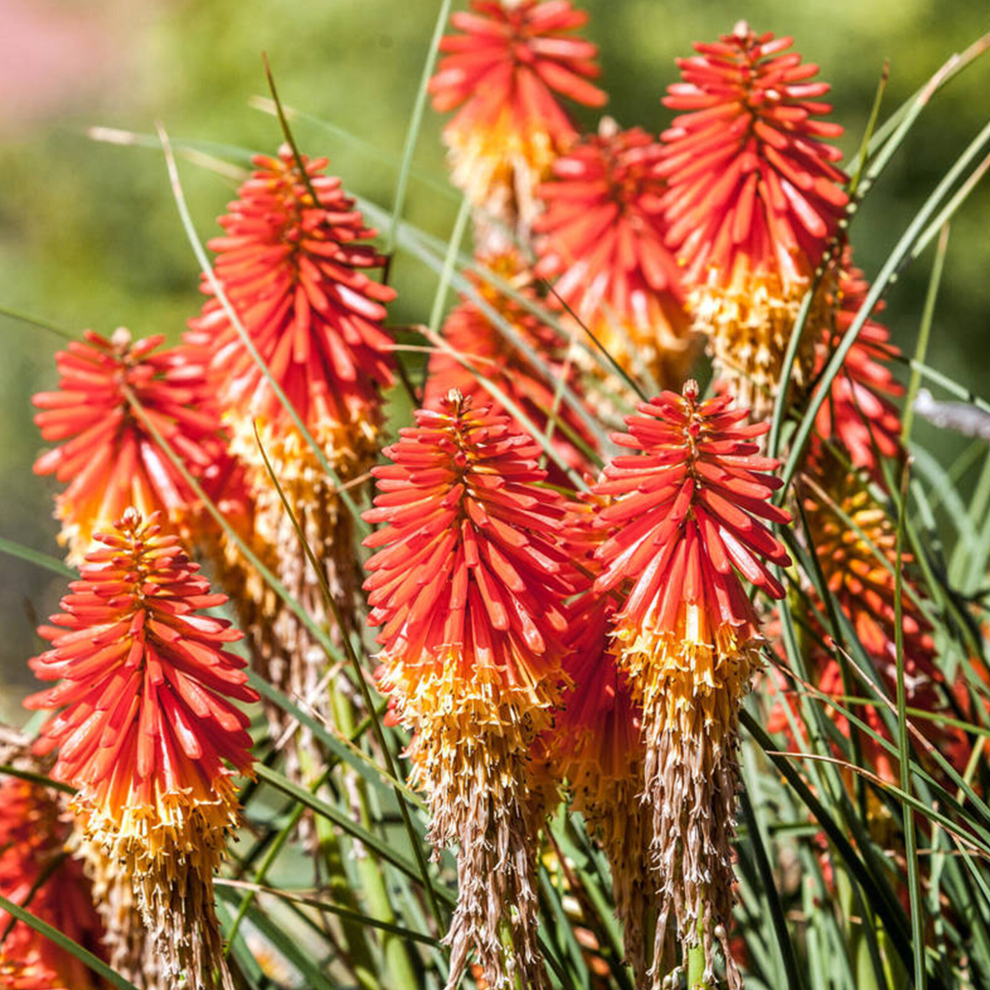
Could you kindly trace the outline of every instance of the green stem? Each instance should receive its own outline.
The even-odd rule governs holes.
[[[698,942],[688,950],[686,963],[687,975],[687,990],[710,990],[710,986],[705,978],[706,960],[704,945],[704,923],[699,918],[698,927]]]
[[[388,894],[381,865],[366,852],[356,858],[356,868],[369,917],[394,926],[397,918]],[[404,941],[393,933],[383,931],[380,936],[388,987],[415,987],[418,982],[411,955]],[[354,707],[334,683],[331,692],[331,701],[337,726],[347,737],[353,733],[355,718]],[[362,825],[370,830],[373,824],[368,810],[366,784],[353,770],[344,769],[344,775],[351,778],[348,783],[355,796]]]

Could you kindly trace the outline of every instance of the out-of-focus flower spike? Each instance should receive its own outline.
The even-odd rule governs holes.
[[[637,703],[642,705],[646,752],[644,799],[653,810],[652,855],[658,876],[660,905],[652,974],[658,989],[670,965],[668,921],[674,921],[677,938],[685,950],[702,942],[706,961],[706,979],[712,980],[716,939],[723,949],[730,988],[742,986],[728,944],[734,882],[731,853],[737,785],[738,711],[754,670],[759,668],[760,619],[742,584],[746,579],[776,599],[785,591],[767,565],[789,566],[789,556],[766,522],[789,523],[789,515],[767,502],[779,483],[770,473],[778,462],[759,456],[757,438],[769,430],[768,424],[745,425],[747,410],[734,408],[728,394],[701,401],[696,382],[688,381],[681,396],[668,391],[638,407],[638,413],[627,418],[629,433],[613,435],[613,441],[637,453],[613,458],[593,491],[613,501],[597,511],[597,524],[610,532],[597,552],[603,569],[594,586],[600,591],[628,585],[628,595],[614,622],[614,649]]]
[[[568,555],[561,545],[565,508],[558,494],[540,485],[546,474],[536,466],[540,448],[506,419],[454,392],[435,410],[418,410],[415,427],[400,430],[401,439],[384,452],[393,463],[374,469],[380,494],[365,519],[386,525],[365,542],[377,551],[367,564],[371,625],[381,626],[379,684],[394,702],[395,716],[414,733],[409,751],[416,783],[427,791],[432,819],[429,836],[436,848],[458,844],[458,905],[446,940],[452,949],[449,988],[456,987],[472,949],[490,986],[536,988],[544,985],[536,937],[535,863],[538,845],[528,765],[532,743],[551,723],[553,708],[559,703],[567,612],[564,600],[573,592]]]
[[[459,110],[442,132],[450,154],[452,179],[479,212],[480,233],[494,220],[525,233],[538,212],[534,189],[547,175],[553,159],[577,139],[576,127],[559,101],[560,96],[580,104],[597,107],[605,104],[606,95],[587,80],[598,77],[597,47],[573,34],[587,22],[587,13],[573,9],[570,0],[471,0],[471,12],[455,12],[450,21],[461,33],[443,37],[439,48],[446,53],[429,85],[436,111]]]
[[[241,636],[225,621],[199,613],[226,602],[226,596],[213,593],[174,535],[162,535],[155,515],[145,523],[135,509],[128,509],[110,533],[101,534],[52,622],[38,631],[52,646],[29,663],[39,679],[59,683],[25,700],[28,708],[60,710],[44,725],[35,749],[40,753],[59,751],[52,776],[77,788],[71,807],[85,829],[84,851],[90,843],[129,879],[169,985],[183,975],[193,990],[213,986],[216,969],[225,987],[231,986],[213,903],[212,876],[222,859],[226,838],[238,821],[239,809],[232,775],[252,771],[248,719],[235,702],[256,702],[257,694],[245,684],[244,662],[225,648]]]
[[[619,595],[596,593],[591,586],[599,565],[593,556],[606,531],[592,529],[592,501],[571,505],[568,542],[575,559],[580,563],[582,594],[572,603],[566,641],[569,649],[564,668],[572,684],[555,719],[554,726],[544,737],[555,779],[567,780],[573,808],[582,813],[590,829],[598,835],[610,864],[616,913],[623,927],[625,958],[633,970],[637,987],[648,986],[645,943],[646,923],[656,894],[649,859],[652,819],[641,799],[645,758],[642,734],[642,712],[610,646],[611,623],[619,606]]]
[[[392,339],[381,325],[395,291],[369,277],[386,260],[367,240],[375,235],[336,178],[324,174],[328,160],[302,157],[304,176],[291,149],[285,145],[276,156],[256,156],[254,172],[220,221],[225,233],[208,244],[216,252],[215,274],[262,361],[343,485],[359,484],[376,458],[383,419],[381,391],[393,381]],[[249,351],[207,280],[202,289],[211,297],[186,334],[186,346],[209,355],[210,375],[222,419],[231,436],[230,452],[244,467],[242,493],[233,474],[227,492],[240,503],[241,535],[303,608],[335,638],[354,632],[359,591],[354,555],[355,525],[339,491]],[[256,662],[264,676],[284,692],[323,710],[326,693],[320,684],[325,668],[325,653],[287,605],[279,601],[223,536],[217,558],[224,587],[240,596]],[[256,426],[268,458],[318,560],[348,628],[340,631],[327,612],[319,578],[305,560],[294,528],[271,481],[254,433]],[[316,747],[309,729],[300,728],[287,750],[287,773],[302,780],[302,754]],[[285,713],[274,704],[265,704],[273,735],[280,738],[289,726]]]
[[[39,784],[9,776],[0,777],[0,895],[26,909],[102,959],[103,930],[94,906],[90,886],[79,863],[67,851],[72,837],[72,824],[59,794]],[[85,964],[41,934],[0,909],[0,989],[5,990],[51,990],[64,987],[73,990],[100,990],[104,985]],[[0,761],[37,773],[40,768],[28,753],[26,743],[19,745],[12,740],[10,746],[0,746]]]
[[[159,350],[164,338],[160,335],[133,342],[129,331],[120,327],[109,340],[89,331],[55,356],[60,376],[58,391],[36,393],[32,401],[41,411],[34,416],[44,439],[59,444],[38,458],[33,468],[37,474],[53,474],[68,487],[56,497],[56,516],[62,521],[61,541],[69,545],[69,560],[77,565],[90,547],[94,532],[111,525],[131,504],[147,515],[159,510],[172,527],[183,528],[196,509],[197,499],[182,475],[128,402],[123,387],[131,389],[156,427],[194,476],[205,473],[220,446],[217,419],[195,403],[201,393],[204,368],[189,364],[178,350]]]
[[[540,186],[537,192],[548,208],[535,222],[536,275],[556,279],[555,290],[614,359],[634,373],[645,367],[662,387],[680,387],[697,353],[698,336],[690,331],[684,291],[676,260],[664,243],[668,231],[661,207],[666,183],[655,171],[664,148],[639,127],[621,131],[612,119],[604,118],[597,136],[586,137],[554,162],[551,179]]]
[[[566,340],[513,299],[477,276],[469,276],[481,295],[545,361],[553,373],[551,378],[522,351],[506,338],[473,301],[464,297],[443,323],[444,342],[467,358],[476,371],[497,385],[544,434],[553,414],[556,425],[550,442],[569,468],[584,472],[590,467],[586,453],[571,438],[576,438],[593,451],[598,442],[566,401],[555,401],[559,375],[579,396],[581,392],[578,370],[572,362]],[[499,414],[511,416],[458,358],[440,349],[431,355],[423,403],[425,408],[438,408],[452,389]],[[518,251],[511,249],[495,254],[478,256],[478,261],[528,298],[537,301],[532,272]],[[552,460],[548,465],[548,478],[552,483],[568,487],[568,477]]]
[[[858,335],[816,416],[816,432],[822,439],[835,441],[843,447],[854,467],[867,470],[875,475],[879,473],[878,457],[898,457],[902,454],[900,413],[893,400],[904,395],[904,389],[891,372],[889,363],[900,354],[899,348],[891,342],[889,330],[872,318],[867,320]],[[824,368],[842,337],[852,324],[867,294],[868,286],[861,271],[852,264],[851,249],[846,249],[834,294],[831,298],[831,318],[815,346],[815,379]],[[874,312],[884,308],[881,302]]]
[[[662,202],[669,229],[668,239],[682,263],[696,327],[707,333],[717,375],[729,381],[740,400],[762,413],[772,402],[800,301],[839,230],[848,201],[844,174],[836,167],[841,152],[825,142],[842,134],[841,126],[819,119],[831,113],[831,106],[817,101],[830,87],[812,80],[818,66],[802,64],[799,54],[784,54],[792,39],[754,33],[744,21],[713,45],[695,44],[697,55],[679,61],[683,82],[670,86],[663,104],[681,113],[662,136],[667,148],[658,170],[670,186]],[[794,381],[806,381],[813,362],[814,335],[810,333],[798,349]],[[814,317],[807,326],[821,326]]]

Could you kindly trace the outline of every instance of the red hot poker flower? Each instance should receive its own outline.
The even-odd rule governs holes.
[[[878,456],[890,458],[901,454],[901,416],[893,400],[903,395],[904,388],[893,376],[888,363],[901,352],[890,340],[889,329],[870,318],[861,329],[838,374],[833,381],[829,397],[822,404],[816,417],[816,430],[821,439],[834,439],[844,447],[853,466],[874,472],[879,470]],[[835,348],[858,314],[869,287],[860,270],[851,264],[851,252],[847,252],[839,276],[833,304],[834,327],[824,327],[815,350],[815,377],[823,371]]]
[[[283,147],[277,156],[256,156],[253,176],[241,186],[228,214],[218,220],[226,235],[211,240],[208,246],[217,253],[214,272],[263,360],[305,424],[314,428],[320,423],[345,424],[363,420],[380,403],[379,388],[392,383],[391,339],[380,325],[395,291],[370,279],[365,270],[383,266],[384,258],[368,243],[359,243],[377,233],[364,225],[360,212],[341,188],[340,179],[324,175],[327,159],[304,160],[306,179],[300,174],[291,149]],[[198,319],[191,321],[193,342],[206,342],[211,350],[223,410],[246,419],[257,417],[268,423],[286,421],[287,415],[217,299],[210,298]],[[204,280],[203,291],[212,296],[210,284]]]
[[[535,223],[536,275],[558,279],[554,288],[611,355],[630,370],[641,360],[662,385],[680,385],[695,355],[678,264],[664,243],[667,230],[661,203],[667,185],[655,170],[664,148],[639,127],[620,132],[613,121],[605,119],[597,136],[586,137],[553,164],[552,178],[539,187],[538,194],[548,207]]]
[[[557,377],[561,375],[578,395],[581,391],[576,365],[568,361],[567,340],[512,298],[475,275],[471,277],[482,298],[544,359],[555,377],[551,379],[493,324],[483,309],[465,296],[444,322],[443,337],[448,346],[465,357],[474,370],[467,367],[453,354],[441,349],[431,355],[423,405],[428,408],[438,408],[452,389],[499,414],[511,415],[479,381],[475,371],[491,381],[514,402],[535,427],[544,433],[556,406],[555,427],[551,437],[554,448],[566,465],[581,472],[589,470],[588,458],[572,437],[594,450],[598,443],[568,402],[556,402]],[[478,261],[528,298],[536,302],[532,273],[517,250],[511,250],[478,257]],[[567,474],[550,461],[549,478],[553,484],[568,486]]]
[[[252,764],[249,719],[234,703],[257,701],[257,694],[245,684],[244,661],[224,648],[241,637],[227,622],[197,613],[224,603],[225,595],[213,594],[174,536],[161,535],[156,516],[145,522],[130,508],[112,533],[102,535],[61,604],[64,611],[38,631],[52,647],[29,663],[39,678],[60,683],[26,700],[29,709],[61,708],[43,728],[36,751],[59,750],[52,776],[78,788],[72,807],[87,824],[87,837],[128,872],[148,927],[154,934],[167,976],[187,973],[192,987],[209,986],[209,972],[223,954],[212,903],[212,873],[221,860],[226,834],[237,822],[238,808],[231,768],[248,773]]]
[[[417,411],[415,427],[401,430],[401,439],[384,452],[394,463],[374,468],[379,493],[366,520],[387,525],[364,541],[378,552],[367,562],[370,624],[382,627],[380,685],[394,699],[396,716],[415,734],[410,749],[416,779],[428,792],[432,818],[430,837],[436,846],[458,843],[459,900],[448,938],[452,948],[450,988],[455,986],[473,947],[488,982],[501,987],[518,971],[524,987],[541,985],[536,936],[535,856],[537,823],[529,812],[528,753],[537,735],[549,726],[562,681],[562,637],[568,624],[563,600],[572,592],[567,554],[559,545],[565,512],[558,494],[537,484],[546,476],[537,466],[540,448],[505,419],[453,392],[437,411]],[[511,932],[514,951],[506,958],[502,930]]]
[[[186,361],[180,351],[158,350],[165,337],[156,335],[133,343],[129,332],[121,327],[108,340],[88,330],[84,342],[74,342],[55,356],[60,376],[58,391],[37,393],[32,400],[41,411],[34,418],[45,440],[59,443],[36,461],[34,471],[41,475],[52,474],[69,486],[56,499],[56,515],[63,523],[61,539],[70,545],[70,560],[79,563],[90,546],[94,532],[113,523],[132,504],[146,515],[160,510],[173,525],[185,521],[196,507],[197,499],[179,471],[132,408],[123,389],[130,388],[151,421],[195,476],[208,471],[220,446],[217,419],[197,406],[203,383],[203,369]]]
[[[832,112],[830,105],[816,101],[828,91],[828,84],[811,81],[818,66],[801,64],[801,55],[785,52],[793,40],[754,32],[743,21],[715,44],[695,44],[696,56],[678,61],[684,81],[669,87],[665,105],[682,113],[661,137],[668,146],[659,170],[670,186],[663,200],[671,244],[684,262],[698,329],[706,330],[721,377],[750,378],[758,389],[773,391],[801,297],[832,238],[836,237],[848,200],[844,174],[835,167],[841,152],[822,141],[840,136],[841,126],[818,119]],[[800,353],[799,375],[808,371],[806,347]]]
[[[731,855],[737,776],[735,762],[739,705],[759,662],[760,620],[744,589],[743,578],[777,599],[785,592],[766,564],[789,566],[790,559],[765,522],[787,523],[789,515],[767,502],[781,482],[769,474],[778,462],[759,456],[755,439],[769,430],[768,424],[744,425],[748,410],[734,408],[728,394],[699,402],[697,384],[689,380],[682,396],[667,392],[638,406],[639,414],[626,418],[630,433],[613,435],[613,441],[638,453],[613,458],[594,491],[615,501],[598,511],[598,524],[614,531],[596,552],[604,569],[595,586],[601,592],[627,584],[630,590],[613,628],[618,661],[642,707],[646,748],[645,795],[653,810],[653,861],[661,884],[654,975],[658,980],[670,964],[667,919],[674,914],[678,937],[685,948],[703,942],[708,980],[713,979],[713,944],[716,937],[723,948],[731,987],[742,985],[729,952],[727,931],[731,918],[733,873]]]
[[[291,149],[284,146],[276,156],[257,156],[256,169],[220,222],[226,234],[209,242],[216,254],[215,273],[257,352],[342,484],[363,476],[377,457],[383,415],[381,390],[392,383],[392,340],[381,324],[394,291],[368,276],[386,260],[366,240],[374,235],[336,178],[325,175],[326,159],[297,161]],[[296,536],[271,483],[255,437],[255,420],[272,467],[321,561],[326,581],[345,604],[344,616],[355,627],[352,604],[357,601],[353,521],[323,463],[295,425],[218,299],[210,298],[186,338],[190,348],[208,351],[219,406],[231,434],[231,451],[246,467],[248,543],[269,563],[279,579],[318,623],[331,625],[317,575],[300,558]],[[244,608],[257,622],[250,628],[254,658],[265,677],[290,694],[319,697],[323,667],[311,658],[323,655],[297,617],[277,599],[238,554],[227,552],[222,560],[222,579],[231,590],[252,595]],[[308,729],[292,735],[286,769],[301,781],[301,752],[316,749]],[[287,728],[287,715],[272,703],[266,707],[275,735]]]
[[[101,926],[93,906],[89,884],[83,874],[81,863],[67,856],[66,845],[72,830],[54,793],[39,785],[12,777],[0,778],[0,894],[100,956]],[[23,922],[16,922],[0,909],[0,988],[4,990],[48,990],[65,987],[75,990],[93,990],[100,985],[86,965]]]
[[[555,156],[567,148],[578,135],[574,125],[558,101],[558,95],[588,106],[602,106],[607,96],[587,80],[599,76],[596,46],[572,34],[586,23],[588,14],[574,9],[569,0],[471,0],[471,11],[453,13],[451,23],[463,33],[443,37],[439,48],[446,53],[429,85],[436,111],[460,110],[444,129],[444,138],[450,152],[454,184],[463,189],[474,206],[512,225],[518,218],[527,227],[538,211],[533,193],[538,182],[545,177]]]

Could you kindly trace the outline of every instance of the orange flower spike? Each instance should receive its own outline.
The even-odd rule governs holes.
[[[212,906],[212,877],[222,858],[225,839],[240,815],[232,772],[251,772],[249,720],[234,702],[256,702],[257,694],[247,686],[243,660],[225,649],[241,635],[225,621],[196,613],[225,603],[225,595],[213,594],[174,535],[163,535],[155,515],[146,522],[130,508],[109,534],[101,535],[61,605],[64,611],[38,632],[53,645],[29,663],[39,678],[60,683],[25,700],[27,708],[61,708],[43,728],[35,751],[59,750],[52,776],[78,788],[72,808],[86,825],[86,837],[130,876],[146,925],[154,935],[167,977],[187,973],[192,988],[211,986],[210,972],[222,955],[222,944]]]
[[[165,337],[155,336],[133,342],[128,331],[120,327],[109,340],[89,331],[55,356],[60,378],[58,391],[37,393],[32,401],[41,411],[34,417],[44,439],[60,444],[37,459],[33,470],[40,475],[53,474],[69,487],[56,497],[56,515],[62,522],[61,541],[69,543],[69,561],[79,563],[92,543],[93,533],[117,520],[131,504],[147,515],[160,510],[172,525],[185,522],[196,507],[196,497],[172,461],[128,402],[123,387],[131,389],[156,427],[193,475],[201,475],[210,467],[218,441],[219,421],[196,405],[204,369],[186,361],[178,350],[158,350]]]
[[[386,260],[369,244],[359,242],[375,236],[376,230],[365,227],[360,212],[341,188],[340,179],[322,174],[328,160],[303,158],[309,183],[303,181],[291,150],[284,146],[277,156],[255,156],[255,173],[238,189],[238,198],[219,222],[226,233],[207,244],[216,254],[215,273],[264,362],[307,427],[314,428],[324,422],[339,424],[361,419],[380,402],[379,389],[392,383],[391,337],[380,326],[395,290],[372,280],[365,271],[382,266]],[[222,405],[249,420],[256,417],[269,424],[288,417],[218,300],[211,297],[199,318],[190,322],[192,343],[209,342]],[[313,188],[320,202],[315,206],[308,188]],[[212,297],[212,289],[204,278],[203,291]]]
[[[846,450],[853,466],[872,472],[878,472],[878,455],[887,458],[900,456],[902,452],[900,439],[902,424],[899,410],[892,400],[904,395],[904,388],[893,376],[888,364],[902,352],[891,342],[888,328],[870,318],[861,329],[839,373],[833,381],[829,397],[820,407],[816,419],[816,431],[823,440],[835,439]],[[816,348],[815,377],[823,370],[839,341],[852,324],[869,289],[861,271],[851,264],[851,252],[846,252],[835,295],[834,328],[825,327]]]
[[[82,865],[65,853],[71,830],[56,795],[45,787],[12,777],[0,778],[0,895],[21,906],[101,957],[101,926],[91,898],[90,886],[83,874]],[[23,922],[16,922],[0,909],[0,930],[5,935],[0,943],[0,990],[49,990],[66,986],[74,990],[94,990],[101,985],[86,965]]]
[[[538,846],[528,778],[529,751],[536,737],[551,724],[553,707],[559,703],[567,614],[562,601],[572,592],[567,552],[559,545],[566,510],[558,494],[539,485],[546,474],[536,466],[541,448],[504,418],[454,392],[434,411],[418,410],[415,427],[400,430],[401,439],[384,452],[394,463],[374,469],[379,492],[366,520],[387,525],[364,541],[377,551],[366,565],[371,625],[381,626],[379,685],[393,699],[395,717],[414,733],[409,752],[416,782],[427,791],[432,819],[429,837],[437,848],[458,843],[459,900],[447,941],[452,947],[449,988],[456,986],[472,948],[490,985],[512,986],[514,972],[525,988],[542,986],[541,963],[536,943],[535,857]],[[512,952],[502,945],[503,932],[511,933]]]
[[[629,593],[613,624],[618,662],[642,708],[646,753],[644,794],[653,812],[653,865],[658,872],[660,907],[653,975],[657,987],[672,963],[668,918],[676,918],[676,934],[685,949],[703,942],[708,980],[713,980],[714,942],[717,938],[725,955],[730,988],[741,986],[728,946],[734,879],[731,854],[737,783],[738,710],[753,673],[759,668],[760,620],[742,584],[743,578],[778,600],[785,592],[766,564],[789,566],[790,558],[765,523],[789,523],[789,514],[767,502],[781,482],[770,474],[778,462],[758,455],[757,437],[767,432],[768,424],[745,425],[746,409],[734,409],[728,394],[700,402],[696,382],[688,381],[682,396],[668,392],[638,406],[638,414],[627,418],[629,433],[613,435],[613,441],[638,453],[614,457],[594,491],[615,501],[598,511],[598,525],[615,530],[596,552],[604,568],[594,587],[600,592],[627,584]]]
[[[546,212],[534,222],[537,276],[557,279],[555,290],[611,354],[628,369],[641,359],[663,385],[680,385],[696,353],[685,306],[685,294],[676,260],[664,244],[667,228],[662,213],[662,198],[667,185],[655,170],[665,149],[640,128],[620,131],[614,121],[605,119],[597,136],[586,137],[553,163],[552,178],[540,186],[537,193],[546,204]]]
[[[848,201],[844,175],[836,166],[841,152],[823,141],[840,136],[841,126],[819,119],[832,111],[830,105],[816,101],[828,91],[828,84],[811,81],[818,66],[802,64],[800,54],[784,53],[793,40],[753,32],[744,21],[716,44],[695,44],[696,56],[678,61],[684,82],[670,86],[663,104],[682,113],[661,137],[668,147],[657,171],[669,182],[663,203],[669,228],[668,240],[686,267],[685,277],[697,327],[708,333],[719,376],[731,377],[744,398],[752,393],[762,408],[775,389],[793,323],[802,297],[831,240],[837,236]],[[809,372],[807,345],[798,352],[798,380]]]
[[[543,433],[556,406],[555,428],[550,440],[566,465],[581,472],[590,469],[586,455],[570,438],[576,436],[593,451],[598,442],[567,402],[556,403],[557,376],[564,376],[571,389],[581,395],[579,370],[568,361],[567,342],[557,331],[545,324],[515,300],[477,276],[469,275],[485,302],[496,310],[547,363],[555,375],[551,379],[499,330],[473,301],[465,296],[444,322],[443,338],[453,350],[463,355],[476,371],[497,385]],[[439,408],[452,388],[498,414],[511,415],[479,381],[475,374],[454,355],[440,349],[431,354],[423,404],[427,408]],[[511,249],[493,254],[477,256],[478,261],[532,301],[537,301],[532,272],[518,251]],[[554,485],[569,486],[566,474],[552,461],[548,465],[548,478]]]
[[[462,34],[444,36],[439,48],[446,53],[429,85],[435,109],[442,113],[461,108],[444,129],[444,139],[450,151],[453,183],[464,191],[474,207],[503,222],[528,227],[537,213],[534,188],[546,175],[554,158],[578,137],[575,125],[557,99],[562,96],[584,106],[603,106],[607,96],[587,80],[598,77],[597,46],[572,34],[587,22],[587,13],[574,9],[568,0],[471,0],[471,12],[455,12],[450,21]]]

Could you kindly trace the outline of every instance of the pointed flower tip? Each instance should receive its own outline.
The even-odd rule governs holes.
[[[336,178],[323,175],[327,160],[302,157],[308,177],[301,176],[292,151],[284,146],[276,156],[258,156],[254,174],[238,189],[238,198],[219,221],[226,234],[210,242],[216,254],[214,272],[267,368],[309,428],[323,421],[347,424],[364,419],[380,405],[380,389],[392,384],[392,340],[381,325],[395,290],[369,277],[368,270],[384,266],[387,260],[367,241],[375,235]],[[199,318],[190,321],[189,343],[205,349],[223,407],[242,418],[281,422],[288,416],[257,363],[251,357],[210,283],[203,287],[209,297]],[[320,201],[312,203],[311,187]]]
[[[194,478],[221,454],[217,419],[201,407],[206,390],[204,368],[188,361],[180,349],[158,350],[163,339],[160,335],[133,342],[129,333],[120,327],[109,340],[91,331],[56,355],[60,390],[36,394],[33,401],[40,410],[34,417],[44,439],[58,444],[35,461],[34,472],[53,475],[68,486],[57,497],[57,516],[63,521],[62,537],[70,543],[71,559],[80,560],[95,530],[118,519],[129,504],[147,514],[160,510],[173,525],[185,522],[199,503],[192,488],[127,397],[128,389]]]
[[[578,132],[559,98],[592,107],[606,103],[606,94],[588,80],[598,77],[597,47],[574,34],[587,20],[587,15],[573,9],[569,0],[557,0],[549,5],[538,0],[521,0],[510,5],[492,0],[471,0],[471,11],[454,13],[452,23],[461,33],[444,36],[440,49],[445,53],[429,86],[436,111],[459,111],[444,129],[444,138],[450,150],[453,183],[463,189],[474,205],[505,220],[530,222],[538,211],[532,192],[538,182],[547,175],[553,158],[575,140]]]
[[[256,702],[257,694],[243,683],[244,661],[223,649],[231,637],[228,623],[198,614],[202,603],[213,607],[222,596],[210,595],[209,587],[175,537],[161,533],[158,516],[145,520],[131,508],[88,557],[49,634],[51,648],[30,662],[39,679],[58,682],[57,686],[28,701],[30,707],[56,707],[61,710],[42,728],[40,746],[60,750],[53,774],[78,788],[78,801],[90,807],[121,842],[133,837],[157,850],[173,830],[181,830],[188,809],[210,819],[227,814],[222,806],[233,800],[230,768],[248,773],[252,762],[246,716],[234,702]]]
[[[759,622],[742,585],[743,578],[776,599],[785,592],[769,565],[788,567],[791,559],[768,525],[789,523],[790,515],[768,502],[777,486],[769,473],[776,464],[760,455],[752,437],[763,430],[745,424],[746,410],[735,409],[727,394],[700,401],[697,384],[689,380],[680,396],[669,391],[638,407],[638,414],[627,417],[628,435],[619,435],[622,445],[639,453],[613,459],[594,490],[613,501],[598,513],[598,525],[613,529],[597,553],[608,585],[626,582],[631,589],[618,619],[619,635],[636,642],[645,637],[713,644],[724,632],[733,642],[757,639]]]
[[[647,361],[664,383],[681,381],[696,352],[696,339],[690,332],[680,268],[665,242],[668,231],[660,206],[667,185],[657,169],[665,148],[640,127],[620,131],[614,121],[605,120],[596,135],[586,136],[554,161],[551,177],[536,190],[547,208],[534,222],[537,276],[557,279],[554,291],[581,319],[610,354],[627,367],[632,366],[631,344],[639,361]]]
[[[743,21],[717,44],[696,45],[699,55],[681,62],[683,82],[670,86],[664,104],[681,112],[663,137],[666,148],[658,170],[670,187],[662,202],[669,229],[668,242],[687,258],[691,284],[713,284],[723,289],[752,274],[771,280],[770,289],[786,294],[810,278],[843,217],[848,198],[843,188],[847,177],[836,167],[841,152],[825,142],[842,134],[842,127],[822,120],[832,108],[816,99],[829,90],[826,84],[810,81],[818,67],[801,64],[800,55],[781,55],[791,39],[756,34]]]

